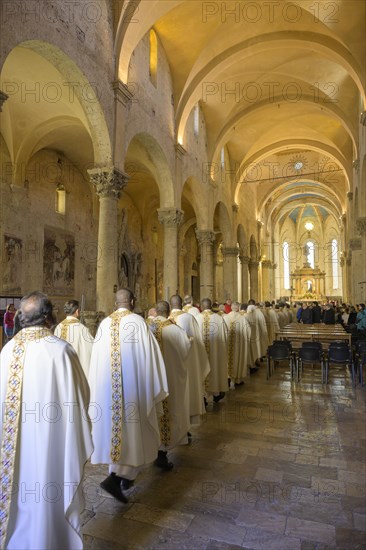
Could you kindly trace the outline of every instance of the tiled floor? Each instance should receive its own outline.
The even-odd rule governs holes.
[[[366,450],[365,397],[366,387],[353,389],[344,370],[332,371],[330,385],[321,386],[319,373],[315,370],[306,372],[301,383],[291,383],[287,367],[279,367],[270,381],[266,381],[264,366],[242,386],[231,391],[220,404],[211,404],[201,427],[192,430],[193,438],[191,445],[177,448],[170,456],[176,467],[170,472],[164,473],[151,466],[141,473],[129,495],[129,505],[120,504],[99,488],[99,483],[107,474],[107,466],[87,466],[85,488],[88,505],[83,530],[85,550],[149,549],[226,549],[233,548],[289,550],[366,549],[366,507],[365,472]]]

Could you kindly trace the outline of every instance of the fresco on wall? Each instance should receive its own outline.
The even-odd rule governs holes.
[[[16,294],[21,293],[21,283],[22,261],[22,251],[23,243],[21,239],[8,235],[4,235],[4,264],[2,286],[2,291],[6,293],[12,293]]]
[[[75,243],[73,234],[67,232],[56,228],[44,227],[44,251],[43,274],[43,283],[44,291],[52,295],[71,295],[74,291],[74,277],[75,255]]]

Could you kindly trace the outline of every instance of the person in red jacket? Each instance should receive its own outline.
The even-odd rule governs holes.
[[[13,337],[14,327],[14,323],[15,309],[14,304],[9,304],[6,309],[6,311],[4,315],[4,331],[8,339],[10,339]]]

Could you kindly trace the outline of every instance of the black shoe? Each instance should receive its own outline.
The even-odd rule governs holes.
[[[161,451],[159,449],[157,458],[154,462],[154,465],[161,469],[165,471],[169,471],[173,469],[174,465],[173,463],[168,461],[167,456],[167,452]]]
[[[114,473],[111,473],[104,481],[100,483],[100,487],[110,494],[119,501],[124,503],[128,503],[128,499],[126,497],[123,493],[121,488],[121,484],[122,478],[118,476]]]
[[[225,392],[220,392],[219,395],[214,396],[213,399],[215,403],[217,403],[222,399],[225,397]]]
[[[189,432],[187,432],[187,435],[188,439],[192,439],[192,434]]]
[[[208,405],[208,402],[205,396],[204,398],[204,404],[206,409]]]
[[[242,381],[238,383],[235,383],[235,386],[239,386],[244,385],[244,381]]]
[[[258,368],[256,367],[251,367],[249,368],[250,372],[251,375],[257,372],[258,370]]]
[[[130,488],[134,486],[134,480],[130,480],[122,477],[121,485],[122,489],[126,491],[130,489]]]

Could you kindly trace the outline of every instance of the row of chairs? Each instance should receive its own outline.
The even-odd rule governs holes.
[[[277,340],[267,349],[267,379],[271,376],[274,368],[275,362],[279,361],[288,360],[290,366],[291,378],[299,381],[302,374],[304,365],[309,364],[320,364],[321,368],[322,383],[328,384],[329,372],[329,366],[332,364],[341,364],[350,367],[352,375],[352,383],[355,384],[355,368],[359,375],[360,384],[363,386],[363,365],[366,365],[366,341],[359,341],[356,345],[354,350],[350,349],[348,342],[337,341],[330,343],[326,355],[320,342],[303,342],[302,347],[295,353],[289,340]]]

